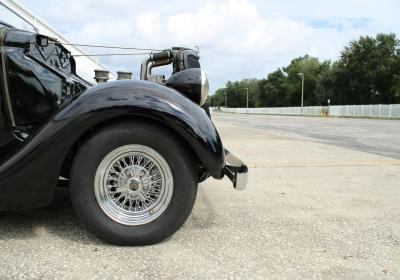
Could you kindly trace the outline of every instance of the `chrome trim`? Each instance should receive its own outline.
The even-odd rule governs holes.
[[[145,58],[142,63],[141,66],[140,76],[140,80],[147,80],[148,74],[149,62],[150,64],[151,60],[150,56],[146,58]]]
[[[209,90],[209,83],[207,75],[205,71],[203,70],[201,70],[201,93],[200,106],[201,106],[207,101]]]
[[[246,189],[248,182],[248,173],[242,173],[238,172],[236,176],[236,185],[235,189],[241,191]]]
[[[248,168],[246,164],[238,158],[225,149],[225,155],[226,165],[224,169],[224,174],[232,181],[233,185],[236,190],[243,190],[247,187],[248,179]]]
[[[152,73],[152,68],[153,68],[170,64],[171,62],[171,58],[165,59],[164,60],[154,61],[153,57],[153,53],[151,53],[149,57],[146,58],[142,61],[140,75],[140,80],[149,80]]]

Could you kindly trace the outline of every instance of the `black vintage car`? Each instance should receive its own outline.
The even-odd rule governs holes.
[[[69,187],[73,207],[86,226],[98,237],[110,243],[128,245],[149,244],[161,241],[174,233],[185,222],[191,211],[195,201],[198,183],[211,176],[218,179],[228,176],[236,189],[243,189],[247,183],[247,166],[224,149],[217,131],[204,107],[208,93],[208,79],[200,67],[198,53],[190,49],[174,48],[152,54],[142,63],[141,80],[115,81],[93,85],[76,75],[76,66],[72,54],[56,40],[36,33],[19,30],[5,24],[0,25],[0,211],[44,207],[52,201],[56,187],[61,184]],[[152,74],[152,68],[171,63],[173,70],[170,78]]]

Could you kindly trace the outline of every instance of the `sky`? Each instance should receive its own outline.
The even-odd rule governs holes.
[[[293,58],[307,54],[318,57],[322,60],[329,59],[334,60],[338,58],[343,47],[350,41],[365,35],[375,36],[379,32],[396,33],[400,38],[400,0],[337,0],[313,1],[309,0],[295,1],[246,0],[186,1],[171,0],[167,1],[109,0],[54,0],[50,1],[34,0],[19,0],[19,2],[62,34],[73,43],[111,45],[162,49],[174,46],[200,47],[202,68],[208,73],[211,94],[227,82],[249,78],[265,78],[267,74],[281,67],[288,65]],[[144,57],[113,56],[96,58],[100,62],[114,72],[118,70],[131,71],[138,77],[141,62]],[[95,49],[84,49],[89,54],[102,52]]]

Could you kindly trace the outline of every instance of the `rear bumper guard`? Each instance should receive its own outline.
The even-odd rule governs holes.
[[[247,187],[248,177],[248,168],[245,163],[225,149],[225,156],[226,164],[224,168],[224,174],[232,181],[233,185],[236,190],[243,190]]]

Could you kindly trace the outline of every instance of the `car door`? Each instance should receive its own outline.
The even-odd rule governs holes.
[[[11,108],[8,96],[6,96],[7,81],[4,79],[6,72],[5,64],[3,59],[5,51],[2,44],[4,37],[6,26],[0,24],[0,164],[2,159],[18,142],[18,141],[14,136],[11,129],[12,125],[12,117]]]

